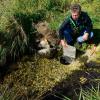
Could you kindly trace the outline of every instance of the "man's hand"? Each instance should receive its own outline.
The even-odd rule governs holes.
[[[63,40],[61,40],[60,43],[63,47],[67,47],[67,43]]]
[[[88,40],[89,33],[85,33],[83,36],[83,40],[85,41]]]

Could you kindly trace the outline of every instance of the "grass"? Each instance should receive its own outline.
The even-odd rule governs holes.
[[[76,100],[99,100],[100,98],[100,86],[99,88],[100,85],[98,84],[97,83],[97,87],[92,86],[92,88],[88,88],[84,89],[81,88],[79,96],[80,97]],[[60,98],[60,100],[73,100],[63,95],[62,96],[62,97],[57,96],[57,98]],[[55,96],[56,96],[56,95],[55,94]]]
[[[19,94],[21,99],[27,96],[28,99],[32,99],[39,100],[43,99],[45,97],[43,95],[47,93],[47,91],[55,93],[61,91],[56,91],[57,88],[62,88],[62,90],[66,87],[72,86],[75,85],[77,89],[78,88],[80,88],[76,86],[78,85],[83,85],[87,83],[87,81],[91,81],[90,84],[92,81],[96,81],[97,77],[94,76],[95,75],[100,72],[100,70],[94,66],[93,68],[87,68],[85,67],[83,62],[78,60],[78,61],[73,62],[73,64],[69,65],[64,65],[60,64],[60,62],[55,59],[52,59],[50,60],[46,58],[35,57],[37,58],[32,57],[28,57],[26,56],[20,61],[16,63],[18,64],[13,64],[11,68],[12,69],[17,67],[17,70],[11,72],[6,75],[4,80],[3,85],[1,83],[0,88],[1,93],[5,93],[6,94],[2,97],[5,99],[6,97],[4,96],[7,96],[12,99],[14,98],[18,98]],[[83,76],[87,73],[91,73],[89,74],[95,78],[90,77],[90,76]],[[85,81],[82,79],[86,78],[87,80]],[[100,53],[96,59],[95,57],[95,60],[99,57]],[[67,82],[62,82],[62,80],[66,81]],[[55,87],[54,91],[51,90]],[[10,94],[9,90],[10,92],[15,94]],[[91,59],[94,60],[94,57]],[[96,73],[93,75],[93,72]]]
[[[100,71],[99,67],[95,64],[91,67],[87,68],[84,64],[88,60],[86,56],[82,56],[70,65],[64,65],[60,64],[59,59],[49,59],[41,57],[37,57],[39,56],[33,54],[33,55],[29,56],[25,56],[20,60],[17,61],[19,62],[14,63],[13,62],[11,66],[6,66],[8,69],[4,77],[3,84],[0,84],[0,99],[7,100],[19,100],[17,99],[23,100],[27,99],[32,100],[38,100],[45,99],[49,94],[50,93],[55,95],[57,93],[61,93],[66,96],[74,100],[74,94],[73,89],[79,88],[80,84],[83,88],[84,85],[93,81],[99,81],[99,77]],[[17,55],[23,54],[24,56],[24,50],[28,49],[27,48],[26,46],[31,46],[31,43],[33,43],[32,39],[29,38],[33,36],[35,36],[31,34],[34,33],[34,28],[33,30],[31,24],[33,20],[33,22],[37,22],[40,20],[46,20],[48,21],[51,28],[57,30],[64,19],[67,15],[67,9],[69,8],[69,4],[72,3],[68,0],[59,0],[51,2],[48,0],[16,0],[9,0],[3,1],[1,1],[0,6],[0,36],[2,35],[3,38],[0,37],[0,64],[5,59],[7,54],[11,51],[12,56]],[[89,5],[88,1],[84,0],[84,2],[80,2],[81,6],[82,4],[82,9],[88,12],[93,21],[94,27],[94,28],[99,30],[95,30],[95,34],[97,34],[96,38],[98,42],[99,40],[99,33],[100,29],[99,16],[100,16],[99,9],[99,2],[98,0],[92,1]],[[100,60],[100,46],[98,46],[96,52],[89,58],[89,62],[93,61],[96,63],[100,63],[99,58]],[[90,95],[88,91],[81,90],[81,97],[86,97],[83,95],[87,94]],[[66,9],[65,5],[68,4]],[[16,33],[20,30],[19,34]],[[66,94],[63,94],[64,90]],[[15,18],[14,20],[11,18]],[[98,89],[94,89],[97,90],[98,92]],[[67,88],[70,87],[70,89]]]
[[[81,89],[79,100],[83,99],[84,100],[99,100],[100,98],[100,90],[99,85],[98,83],[96,88],[92,86],[92,88],[89,88],[86,90]]]

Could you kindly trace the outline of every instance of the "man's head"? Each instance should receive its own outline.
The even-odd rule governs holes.
[[[70,8],[71,9],[71,13],[73,20],[77,20],[79,18],[81,11],[81,6],[78,4],[72,4]]]

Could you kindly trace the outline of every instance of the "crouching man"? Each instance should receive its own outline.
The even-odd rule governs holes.
[[[92,29],[93,27],[92,22],[90,18],[86,12],[81,11],[81,6],[78,4],[72,4],[70,8],[71,15],[68,16],[65,20],[60,27],[59,32],[60,39],[60,43],[64,49],[65,46],[67,49],[68,45],[74,46],[73,45],[75,44],[73,43],[78,43],[78,45],[82,44],[84,42],[88,41],[93,38],[93,34]],[[70,56],[69,57],[65,57],[64,60],[67,62],[65,63],[70,63],[71,61],[69,58],[72,53],[69,51],[72,50],[73,49],[74,51],[71,51],[74,52],[73,55],[75,52],[75,50],[74,49],[76,48],[69,49],[71,48],[68,49],[69,52],[68,52],[65,54]],[[65,49],[63,54],[68,50],[66,49]],[[75,58],[75,55],[74,56]]]
[[[67,44],[72,45],[73,45],[76,40],[79,44],[80,44],[86,41],[91,39],[93,37],[92,26],[93,28],[92,22],[90,18],[86,12],[81,11],[81,6],[78,4],[75,4],[71,5],[70,9],[71,15],[68,16],[66,20],[65,18],[65,20],[60,27],[59,31],[59,35],[61,40],[61,44],[62,46],[66,46]],[[65,38],[65,42],[64,40]]]

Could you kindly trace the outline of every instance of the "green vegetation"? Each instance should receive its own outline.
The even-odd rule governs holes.
[[[36,23],[43,20],[46,20],[49,24],[52,29],[57,30],[64,19],[65,19],[69,12],[68,10],[71,3],[75,2],[79,2],[82,6],[83,10],[88,12],[92,20],[93,20],[95,36],[95,43],[99,44],[100,40],[100,34],[99,36],[100,28],[100,7],[99,0],[81,0],[83,1],[77,0],[23,0],[0,0],[0,68],[7,62],[7,60],[11,60],[15,61],[17,59],[19,60],[15,63],[14,63],[8,67],[8,65],[5,66],[9,68],[6,68],[2,73],[1,68],[0,71],[0,81],[3,76],[4,76],[3,84],[0,84],[0,100],[40,100],[45,98],[49,95],[51,94],[55,95],[59,92],[62,95],[67,98],[67,97],[73,100],[76,100],[73,98],[81,98],[84,100],[98,100],[100,92],[99,90],[99,86],[98,84],[98,88],[95,88],[93,83],[95,80],[97,85],[100,81],[100,51],[100,46],[98,46],[98,50],[91,56],[90,56],[89,62],[88,60],[87,56],[82,56],[76,60],[73,64],[67,66],[65,65],[60,64],[59,60],[55,59],[49,59],[41,57],[39,57],[35,54],[33,52],[34,47],[31,46],[34,44],[36,31],[32,26],[32,22]],[[84,85],[89,86],[91,83],[93,87],[90,91],[86,90],[84,90]],[[79,89],[80,89],[80,85],[82,87],[82,91],[78,91],[77,95],[76,95],[74,90]],[[83,63],[85,63],[88,62],[90,67],[88,67]],[[31,56],[26,55],[27,53],[32,55]],[[87,96],[91,95],[91,97],[90,98]],[[65,91],[65,93],[62,92]],[[92,64],[90,63],[93,62]],[[68,89],[69,91],[66,90]]]
[[[99,88],[100,84],[97,84],[97,87],[91,86],[93,88],[86,88],[84,91],[81,87],[79,98],[76,100],[99,100],[100,98],[100,86]],[[60,98],[62,100],[73,100],[63,95],[62,96],[62,97],[57,96],[57,98]],[[55,94],[55,96],[56,96],[56,95]]]
[[[81,89],[80,96],[79,100],[83,99],[84,100],[99,100],[100,98],[100,90],[99,85],[98,83],[97,88],[92,87],[92,89],[82,90]]]

